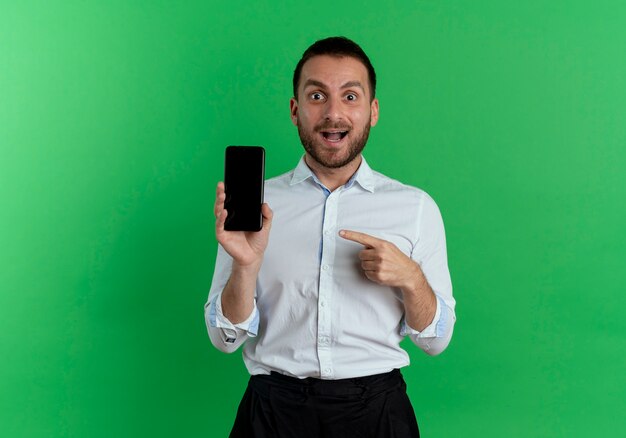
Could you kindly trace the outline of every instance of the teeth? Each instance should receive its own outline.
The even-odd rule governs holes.
[[[337,132],[332,132],[334,133],[328,133],[326,136],[327,139],[331,141],[337,141],[341,140],[342,136],[341,133]]]
[[[336,132],[324,132],[322,133],[325,139],[329,140],[330,141],[337,142],[344,138],[347,133],[347,131],[340,131]]]

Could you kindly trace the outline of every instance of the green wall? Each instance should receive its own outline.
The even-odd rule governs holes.
[[[358,41],[370,55],[379,75],[380,122],[373,130],[365,155],[373,168],[428,191],[437,201],[444,215],[458,315],[455,335],[446,353],[432,359],[408,344],[413,364],[404,371],[424,437],[559,437],[626,436],[626,360],[625,285],[626,5],[621,1],[455,1],[431,0],[378,2],[160,1],[0,1],[0,435],[8,437],[226,437],[248,377],[238,352],[227,357],[211,347],[202,318],[215,256],[212,209],[215,183],[222,178],[223,148],[229,144],[263,144],[267,150],[267,175],[274,176],[294,167],[303,151],[287,113],[292,70],[302,51],[317,38],[341,33]]]

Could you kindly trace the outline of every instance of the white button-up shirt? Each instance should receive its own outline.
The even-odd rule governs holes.
[[[224,317],[221,308],[221,293],[230,275],[233,260],[220,245],[208,301],[205,306],[205,318],[211,342],[221,351],[233,352],[243,343],[243,358],[250,374],[268,374],[272,371],[300,378],[342,379],[383,373],[409,364],[409,355],[398,345],[407,334],[417,346],[430,355],[438,354],[446,348],[451,338],[455,319],[455,305],[447,262],[444,228],[439,209],[431,197],[422,190],[405,185],[372,170],[364,158],[358,170],[346,184],[331,192],[324,187],[302,159],[293,171],[266,181],[265,198],[274,213],[268,244],[256,284],[254,309],[246,321],[234,325]],[[357,255],[364,246],[341,238],[337,233],[343,229],[362,232],[393,243],[405,254],[418,263],[438,300],[433,322],[420,333],[406,324],[401,291],[397,288],[382,286],[366,278]]]

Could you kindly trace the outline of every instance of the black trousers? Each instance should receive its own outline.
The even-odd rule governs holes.
[[[419,438],[418,425],[410,402],[406,393],[406,385],[399,369],[388,373],[358,378],[335,380],[323,380],[312,378],[298,379],[278,374],[252,376],[238,409],[237,415],[230,437],[235,438],[358,438]]]

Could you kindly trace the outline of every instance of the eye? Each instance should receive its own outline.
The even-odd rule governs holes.
[[[351,101],[356,101],[357,99],[357,95],[354,93],[350,93],[346,95],[346,100]]]
[[[316,101],[323,100],[324,97],[322,93],[318,92],[314,92],[310,94],[311,101],[312,100]]]

